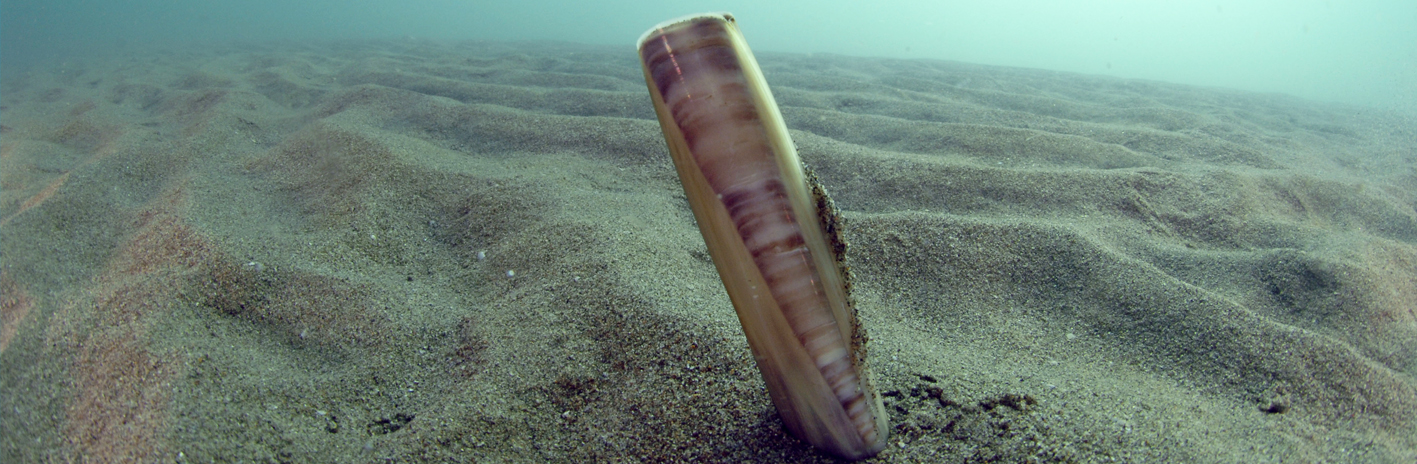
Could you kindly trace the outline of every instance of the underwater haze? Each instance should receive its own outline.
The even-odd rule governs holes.
[[[779,415],[685,193],[696,173],[682,183],[668,149],[683,132],[662,128],[634,42],[654,24],[695,12],[732,11],[780,111],[742,111],[732,141],[753,140],[748,115],[779,114],[801,161],[820,185],[817,216],[845,273],[862,337],[859,369],[880,395],[890,438],[872,462],[1417,463],[1417,120],[1413,93],[1416,2],[1290,1],[1212,2],[752,2],[156,1],[0,0],[0,462],[535,463],[641,462],[840,463],[794,436]],[[798,227],[813,227],[810,212],[788,215]],[[702,101],[732,100],[714,89]]]
[[[39,59],[58,59],[71,54],[100,53],[112,46],[142,47],[157,43],[417,37],[442,39],[545,40],[629,46],[646,27],[669,17],[704,11],[732,11],[757,51],[828,53],[873,57],[926,58],[1044,69],[1291,94],[1305,98],[1417,110],[1417,2],[1401,0],[1317,1],[1260,0],[1199,2],[1187,1],[1140,2],[1119,0],[1077,2],[1037,1],[967,2],[931,1],[832,2],[566,1],[296,1],[190,2],[147,0],[116,2],[67,0],[49,1],[12,0],[0,5],[3,65],[22,67]]]

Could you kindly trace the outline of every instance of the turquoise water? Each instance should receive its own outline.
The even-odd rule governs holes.
[[[1305,98],[1417,110],[1417,2],[1405,0],[1341,2],[1299,2],[1276,0],[1231,2],[1033,1],[977,2],[898,1],[879,2],[633,1],[590,2],[568,1],[472,2],[444,0],[408,2],[383,0],[196,2],[145,0],[122,2],[25,0],[4,2],[0,10],[0,58],[9,73],[40,60],[162,43],[415,37],[420,38],[566,41],[595,44],[630,44],[646,27],[667,18],[701,11],[732,11],[758,51],[811,52],[883,57],[948,59],[985,64],[1026,67],[1291,94]]]

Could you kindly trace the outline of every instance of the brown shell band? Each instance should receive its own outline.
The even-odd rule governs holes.
[[[705,240],[745,331],[775,405],[788,429],[804,440],[846,458],[857,459],[874,455],[884,447],[888,430],[884,411],[867,375],[856,318],[837,257],[828,242],[815,199],[776,106],[756,62],[729,14],[710,14],[677,19],[653,28],[640,39],[639,50],[647,81],[670,151]]]

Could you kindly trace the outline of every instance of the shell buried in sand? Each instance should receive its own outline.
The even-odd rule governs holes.
[[[648,87],[676,169],[717,270],[733,303],[770,394],[786,427],[803,440],[847,459],[871,457],[884,447],[889,429],[882,404],[870,382],[863,349],[864,339],[855,315],[841,258],[844,243],[835,236],[835,214],[823,192],[804,172],[771,93],[731,14],[692,15],[668,21],[649,30],[637,43]]]

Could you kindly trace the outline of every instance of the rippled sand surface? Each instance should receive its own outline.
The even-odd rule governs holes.
[[[239,46],[122,53],[6,75],[0,88],[0,316],[0,461],[187,462],[827,462],[827,458],[786,434],[772,408],[669,161],[633,49],[574,45],[399,41]],[[802,155],[843,209],[860,313],[872,338],[870,359],[895,429],[882,461],[1413,462],[1417,454],[1417,121],[1371,109],[1315,103],[1285,96],[953,62],[762,54],[758,56]]]

